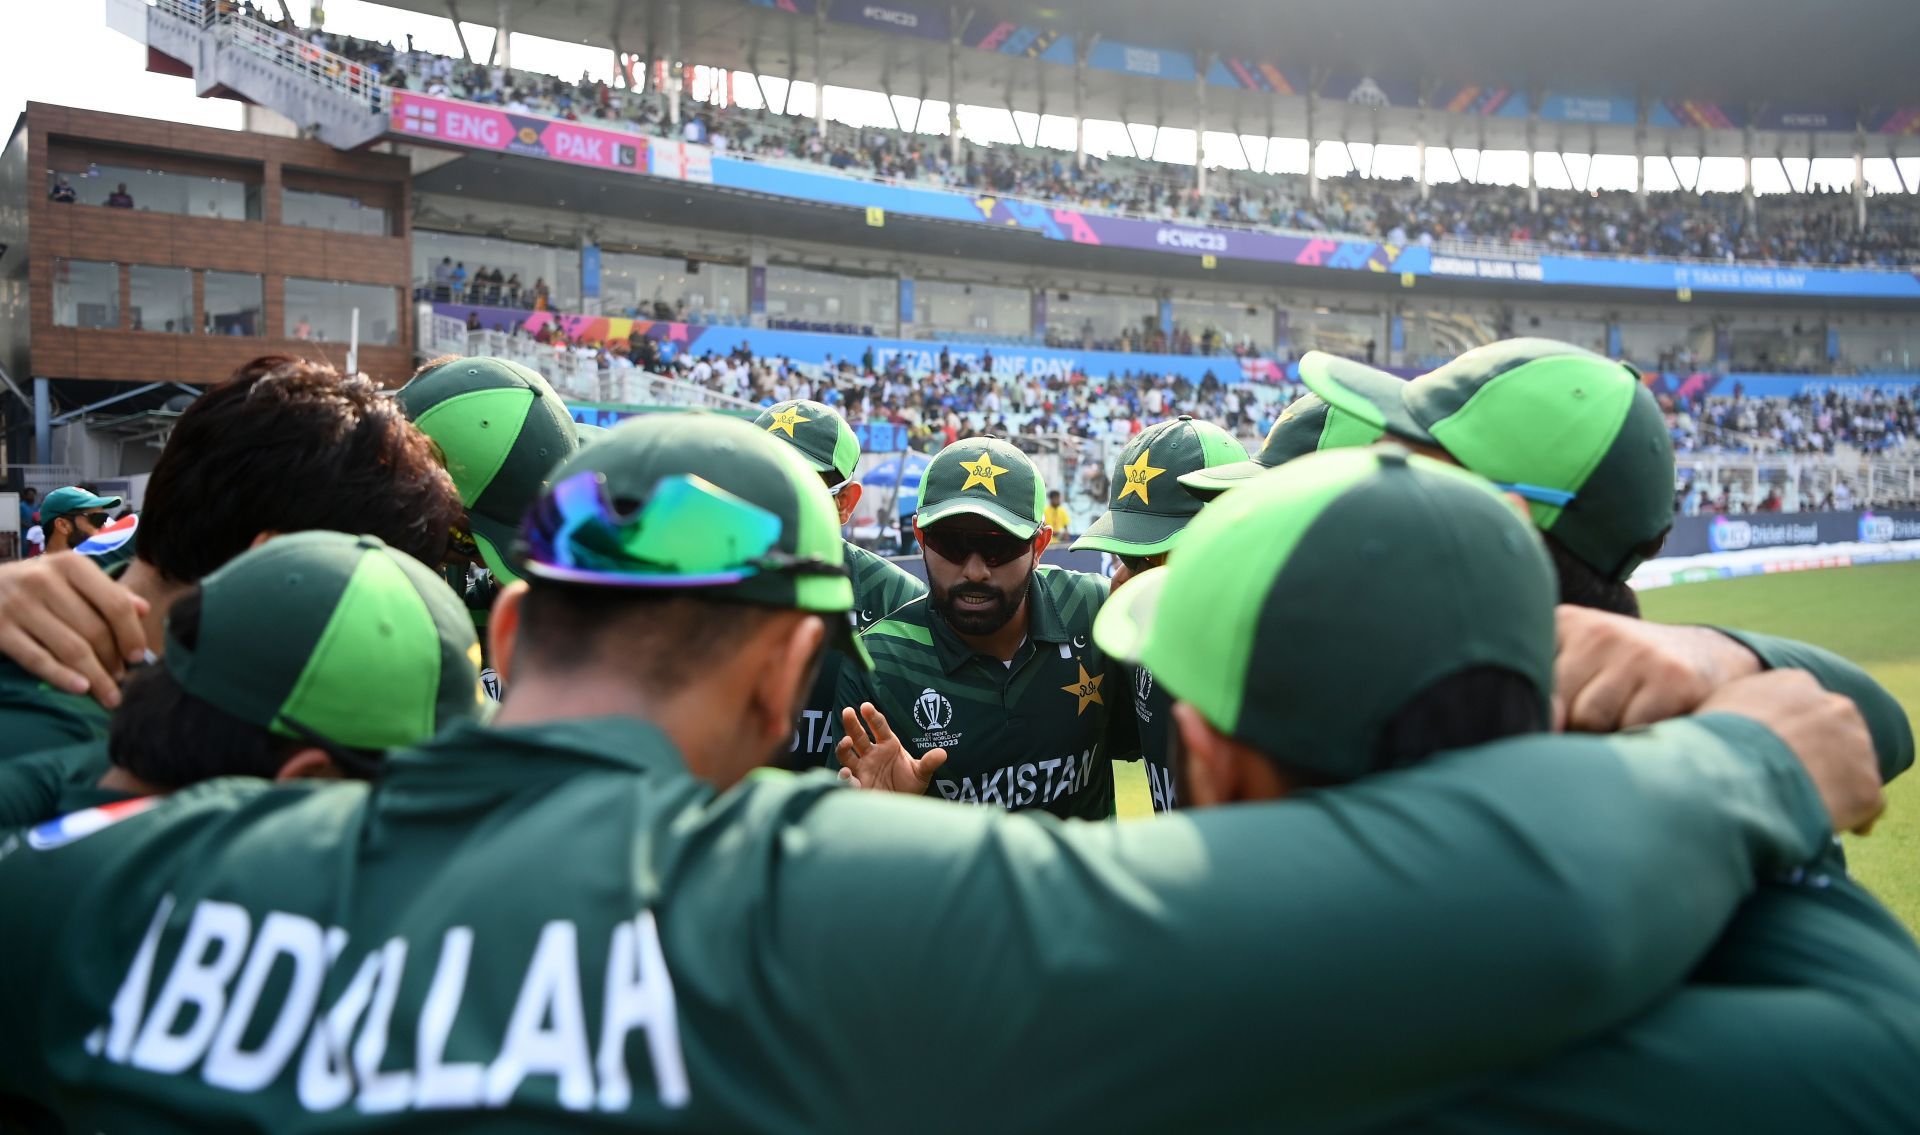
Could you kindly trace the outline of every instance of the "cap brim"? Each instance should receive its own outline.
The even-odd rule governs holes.
[[[1177,482],[1191,494],[1205,500],[1243,484],[1271,468],[1255,459],[1248,460],[1219,466],[1203,468],[1180,476]]]
[[[955,516],[966,515],[978,516],[988,520],[1009,533],[1022,538],[1030,538],[1037,534],[1042,524],[1022,518],[995,502],[974,497],[958,497],[945,501],[920,507],[916,514],[916,522],[922,529]]]
[[[1430,433],[1413,418],[1403,399],[1408,382],[1389,373],[1341,357],[1311,350],[1298,363],[1300,380],[1314,393],[1334,408],[1403,440],[1425,445],[1439,445]]]
[[[469,531],[483,561],[495,578],[503,584],[517,582],[522,578],[520,573],[509,567],[501,549],[512,547],[518,532],[489,518],[469,513]]]
[[[1070,546],[1072,551],[1089,550],[1123,555],[1144,556],[1160,554],[1171,549],[1193,516],[1166,516],[1115,509],[1110,509],[1091,524],[1085,533]]]
[[[1106,655],[1132,665],[1144,665],[1151,669],[1152,663],[1145,655],[1154,616],[1164,591],[1169,574],[1165,568],[1133,576],[1119,589],[1111,593],[1096,616],[1093,628],[1093,637],[1096,644]]]

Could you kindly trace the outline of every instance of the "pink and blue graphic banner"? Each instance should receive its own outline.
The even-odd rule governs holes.
[[[496,107],[398,90],[392,94],[391,130],[410,138],[442,142],[468,148],[500,152],[631,173],[649,173],[648,138],[629,132],[610,130],[543,116],[513,113]]]

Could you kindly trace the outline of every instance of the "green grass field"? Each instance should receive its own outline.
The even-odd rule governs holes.
[[[1642,600],[1646,616],[1659,621],[1723,625],[1794,638],[1836,651],[1867,669],[1901,701],[1911,717],[1920,718],[1920,562],[1792,573],[1678,586],[1644,593]],[[1869,838],[1849,838],[1848,855],[1855,874],[1920,935],[1920,771],[1901,778],[1889,789],[1889,811]],[[1124,817],[1151,813],[1142,765],[1135,762],[1115,764],[1119,815]]]

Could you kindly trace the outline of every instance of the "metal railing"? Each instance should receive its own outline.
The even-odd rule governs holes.
[[[385,88],[379,69],[328,51],[292,33],[251,18],[233,0],[151,0],[155,9],[208,31],[221,43],[232,45],[356,103],[373,113],[383,113],[386,105]]]

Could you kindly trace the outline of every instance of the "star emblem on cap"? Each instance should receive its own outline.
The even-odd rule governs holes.
[[[767,432],[783,431],[791,438],[795,436],[795,428],[797,424],[809,422],[813,419],[802,416],[799,407],[795,406],[775,412],[771,423],[767,428]]]
[[[1149,490],[1149,481],[1165,472],[1164,468],[1152,467],[1149,463],[1151,455],[1150,448],[1141,453],[1134,462],[1122,467],[1125,477],[1125,482],[1116,501],[1122,501],[1130,495],[1135,495],[1145,504],[1150,505]]]
[[[1078,699],[1076,716],[1082,715],[1090,704],[1104,705],[1101,689],[1105,674],[1089,675],[1083,663],[1078,664],[1079,677],[1078,681],[1059,688]]]
[[[961,468],[969,474],[961,487],[962,492],[977,485],[983,485],[991,495],[997,496],[996,477],[1009,471],[1005,468],[999,467],[993,464],[989,453],[983,451],[973,464],[961,463]]]

